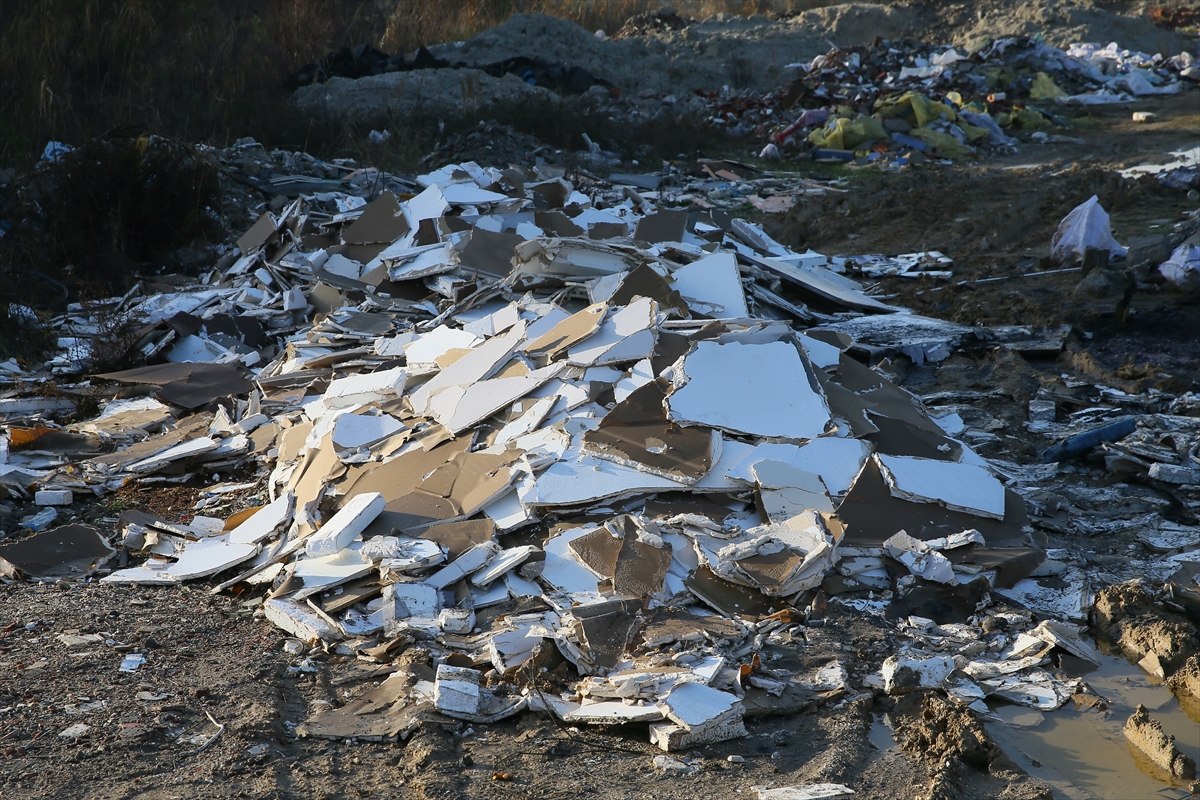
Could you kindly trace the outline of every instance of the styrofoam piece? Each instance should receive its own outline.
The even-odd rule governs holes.
[[[34,501],[37,506],[68,506],[72,504],[74,500],[72,490],[68,489],[44,489],[36,491]]]
[[[599,458],[583,455],[572,459],[555,463],[539,476],[531,488],[521,495],[522,504],[538,506],[563,506],[588,504],[604,499],[620,497],[640,492],[669,491],[684,491],[689,488],[686,484]]]
[[[670,417],[683,424],[707,425],[729,431],[772,438],[809,439],[822,435],[830,421],[829,409],[823,397],[814,390],[795,346],[785,342],[749,345],[737,343],[723,344],[702,340],[684,360],[684,370],[689,382],[669,397]]]
[[[388,414],[376,415],[348,413],[337,416],[333,429],[333,442],[338,448],[353,449],[370,445],[405,429],[405,425]]]
[[[435,686],[434,705],[439,710],[470,714],[478,714],[480,710],[481,698],[480,684],[482,676],[478,670],[461,667],[455,667],[445,664],[440,664],[437,669]]]
[[[408,375],[404,368],[397,367],[388,370],[352,375],[332,380],[322,397],[325,408],[341,408],[398,396],[403,392]]]
[[[455,434],[472,426],[504,407],[523,397],[561,372],[565,365],[561,363],[556,363],[520,376],[488,379],[466,386],[451,386],[444,389],[429,400],[429,409],[436,420]]]
[[[490,541],[476,545],[462,554],[452,562],[424,580],[424,583],[438,589],[442,589],[466,577],[482,567],[498,551],[499,547],[495,542]]]
[[[323,618],[306,605],[288,599],[274,598],[266,600],[263,604],[263,611],[266,619],[277,627],[307,643],[318,641],[336,641],[341,638],[341,634]]]
[[[471,577],[471,583],[480,586],[486,586],[516,567],[528,560],[533,553],[537,552],[541,549],[532,545],[525,545],[505,549],[493,556],[486,565]]]
[[[294,496],[291,491],[287,491],[278,498],[259,510],[232,530],[229,535],[229,542],[239,544],[256,544],[269,538],[291,519]]]
[[[347,547],[382,511],[386,503],[381,493],[370,492],[355,496],[349,501],[323,526],[308,538],[305,549],[309,556],[325,556],[337,553]]]
[[[580,366],[604,365],[647,359],[653,354],[656,342],[654,328],[657,316],[654,301],[649,298],[637,298],[632,303],[612,313],[601,325],[597,332],[568,351],[568,362]]]
[[[376,570],[370,562],[364,562],[360,554],[361,542],[348,543],[345,548],[325,556],[304,558],[294,561],[290,579],[302,583],[290,596],[296,601],[325,590],[368,575]]]
[[[882,468],[884,478],[894,496],[917,502],[938,502],[952,509],[996,519],[1004,519],[1005,494],[1004,485],[985,468],[972,464],[939,461],[914,457],[877,454],[877,459]]]
[[[673,287],[687,300],[695,300],[720,307],[721,311],[717,316],[724,318],[735,318],[748,317],[749,313],[741,283],[735,254],[724,252],[709,255],[674,271],[672,275]]]
[[[417,413],[428,413],[430,400],[443,390],[454,387],[466,387],[488,378],[507,361],[523,340],[526,327],[519,323],[503,336],[495,337],[473,347],[471,351],[440,372],[411,394],[410,402]]]
[[[405,347],[405,354],[409,365],[416,369],[424,367],[437,368],[436,359],[453,349],[469,349],[480,343],[481,339],[473,334],[460,329],[442,325],[421,335],[414,341]]]
[[[259,550],[259,546],[255,544],[230,542],[228,536],[220,536],[189,542],[177,562],[169,567],[165,571],[181,580],[190,580],[215,574],[252,558]]]

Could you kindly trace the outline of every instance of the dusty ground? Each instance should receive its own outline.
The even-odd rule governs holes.
[[[551,719],[528,714],[495,726],[425,725],[406,744],[346,743],[296,738],[293,727],[326,703],[338,703],[362,688],[337,654],[310,653],[313,672],[282,650],[283,635],[254,613],[257,597],[211,596],[203,585],[180,589],[15,585],[0,586],[0,797],[25,798],[511,798],[751,798],[750,787],[830,781],[851,784],[862,798],[1050,798],[1049,788],[1026,775],[992,744],[979,724],[933,695],[877,700],[867,691],[816,701],[796,714],[748,720],[749,737],[698,750],[699,772],[686,777],[655,771],[644,725],[608,731],[561,729]],[[1111,213],[1117,238],[1168,232],[1196,203],[1149,180],[1122,181],[1114,169],[1160,160],[1170,150],[1200,144],[1200,111],[1195,92],[1136,105],[1160,115],[1152,125],[1133,125],[1127,106],[1095,109],[1073,120],[1081,144],[1025,145],[1019,155],[978,165],[928,166],[889,175],[863,171],[848,194],[806,199],[793,213],[771,225],[781,242],[833,254],[894,253],[937,248],[955,259],[954,282],[1010,275],[1014,280],[971,287],[884,280],[879,290],[924,314],[973,324],[1072,324],[1071,353],[1056,361],[1032,362],[1003,351],[958,353],[940,365],[908,370],[904,380],[914,392],[1003,389],[980,406],[1001,423],[1005,434],[981,453],[1027,463],[1048,443],[1022,429],[1028,398],[1065,372],[1112,385],[1185,391],[1200,386],[1200,302],[1161,290],[1137,293],[1127,323],[1117,323],[1114,298],[1084,297],[1073,291],[1079,276],[1017,277],[1040,268],[1058,220],[1094,192]],[[888,632],[875,619],[833,610],[778,655],[808,667],[841,657],[856,687],[889,651]],[[138,507],[170,518],[186,513],[196,493],[186,487],[168,493],[131,491],[90,515],[103,523],[123,507]],[[1132,534],[1094,541],[1051,535],[1051,545],[1073,551],[1097,569],[1118,570]],[[872,715],[888,711],[898,720],[902,749],[881,749],[872,740]],[[119,672],[124,650],[145,649],[148,661],[134,673]],[[100,640],[67,647],[58,635],[99,634]],[[59,736],[76,722],[92,726],[76,739]],[[1081,482],[1104,480],[1081,467]]]

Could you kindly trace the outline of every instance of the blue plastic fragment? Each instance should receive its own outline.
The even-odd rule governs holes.
[[[1136,425],[1136,418],[1131,416],[1122,418],[1105,426],[1067,439],[1049,448],[1041,454],[1043,463],[1051,463],[1083,455],[1102,442],[1117,440],[1134,432]]]

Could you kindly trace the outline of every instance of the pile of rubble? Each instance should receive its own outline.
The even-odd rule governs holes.
[[[891,693],[932,685],[980,711],[987,695],[1050,710],[1080,691],[1079,681],[1047,667],[1052,648],[1096,661],[1066,612],[1038,621],[1028,612],[988,609],[993,598],[1040,596],[1065,607],[1075,587],[1044,588],[1029,578],[1054,573],[1020,496],[996,475],[1005,475],[960,439],[961,418],[937,417],[886,373],[889,354],[936,361],[969,340],[1023,350],[1053,347],[1054,333],[945,326],[874,299],[822,254],[792,252],[752,224],[717,210],[688,213],[658,207],[659,193],[616,182],[592,181],[585,193],[556,167],[494,169],[468,162],[420,175],[412,193],[396,182],[380,186],[369,203],[324,184],[258,217],[226,260],[192,287],[73,309],[58,322],[72,334],[62,356],[31,375],[15,363],[2,365],[12,382],[69,375],[104,313],[141,323],[136,349],[165,363],[93,377],[129,386],[90,419],[60,428],[48,416],[73,402],[8,395],[0,410],[12,422],[0,461],[0,483],[46,509],[21,523],[35,534],[0,547],[3,575],[48,580],[98,575],[106,583],[167,585],[219,576],[214,593],[237,587],[264,594],[260,614],[291,636],[286,649],[300,657],[315,646],[355,657],[377,682],[342,706],[315,713],[299,730],[313,737],[383,739],[404,735],[433,714],[486,723],[529,709],[551,713],[571,724],[650,723],[650,738],[666,751],[743,736],[745,716],[793,711],[852,689],[837,660],[814,672],[762,661],[766,644],[794,642],[827,601],[897,620],[907,646],[868,681]],[[202,482],[212,476],[187,524],[126,510],[111,532],[76,523],[53,527],[60,507],[127,486]],[[1129,431],[1118,458],[1157,460],[1159,476],[1188,467],[1178,446],[1168,455],[1160,431]],[[99,391],[87,380],[66,391]]]
[[[1010,132],[1039,130],[1064,123],[1051,109],[1056,105],[1090,105],[1134,102],[1137,98],[1178,93],[1190,82],[1200,83],[1200,67],[1194,53],[1186,51],[1169,58],[1121,49],[1118,45],[1075,44],[1064,51],[1039,40],[1002,37],[965,52],[906,40],[881,40],[874,44],[832,50],[799,67],[804,71],[790,86],[763,100],[753,118],[739,117],[738,127],[754,126],[757,132],[770,131],[770,144],[763,154],[810,153],[815,157],[852,159],[860,149],[869,162],[884,158],[901,165],[925,156],[958,157],[1017,145]],[[781,119],[780,110],[805,109],[789,121]],[[726,111],[713,120],[727,127],[733,114]]]

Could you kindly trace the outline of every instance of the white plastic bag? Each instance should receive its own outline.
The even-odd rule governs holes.
[[[1168,259],[1159,266],[1159,271],[1167,281],[1182,291],[1191,292],[1200,292],[1200,246],[1189,245],[1183,244],[1176,248]]]
[[[1112,238],[1109,216],[1099,203],[1098,197],[1093,195],[1090,199],[1073,209],[1061,222],[1051,241],[1051,255],[1054,260],[1062,262],[1081,262],[1087,248],[1106,249],[1110,252],[1110,257],[1124,257],[1128,251]]]

